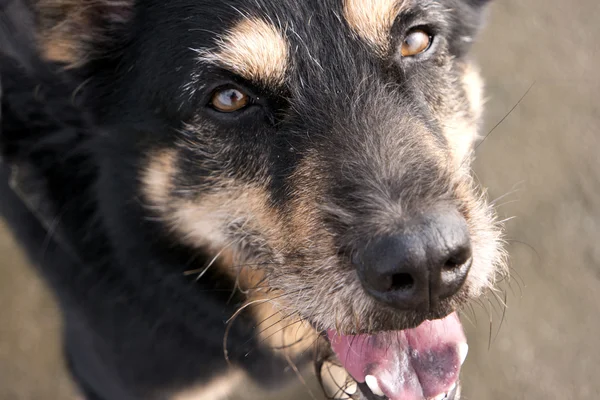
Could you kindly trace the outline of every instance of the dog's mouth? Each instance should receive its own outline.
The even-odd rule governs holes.
[[[416,328],[399,331],[382,332],[374,335],[358,335],[354,336],[344,335],[332,330],[327,333],[332,348],[341,364],[356,382],[367,399],[409,400],[454,399],[457,388],[460,370],[468,351],[468,347],[462,326],[456,312],[442,319],[424,322]]]

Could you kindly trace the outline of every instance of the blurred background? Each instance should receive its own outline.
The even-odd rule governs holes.
[[[532,85],[532,89],[520,104],[477,150],[476,171],[480,181],[489,189],[491,199],[499,198],[499,212],[503,218],[515,217],[507,223],[513,280],[505,284],[507,309],[505,314],[495,298],[474,305],[475,314],[463,319],[470,341],[471,351],[462,375],[465,399],[505,400],[590,399],[600,396],[599,362],[600,357],[600,242],[600,2],[593,0],[502,0],[493,5],[487,27],[477,46],[476,53],[487,81],[486,133],[504,117]],[[24,260],[18,247],[0,222],[0,400],[74,399],[74,393],[60,355],[60,322],[52,297]],[[311,399],[304,391],[296,391],[297,399]]]

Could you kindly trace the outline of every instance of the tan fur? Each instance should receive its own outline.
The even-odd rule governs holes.
[[[232,370],[225,375],[217,378],[207,384],[203,384],[195,388],[184,391],[172,397],[171,400],[222,400],[227,399],[242,388],[250,383],[246,375],[240,370]]]
[[[288,356],[292,359],[311,348],[317,338],[317,334],[311,326],[296,315],[289,315],[289,310],[276,300],[281,293],[275,290],[266,290],[271,288],[268,278],[264,273],[265,269],[245,265],[245,259],[236,251],[239,247],[239,243],[227,236],[226,226],[233,221],[244,220],[244,229],[260,231],[262,235],[272,238],[270,243],[275,247],[282,247],[275,232],[283,229],[276,214],[267,205],[267,194],[263,189],[253,186],[231,183],[220,192],[206,196],[200,202],[190,202],[177,206],[173,213],[174,219],[173,227],[179,231],[191,245],[208,249],[214,254],[219,254],[219,268],[235,280],[238,289],[247,294],[248,312],[252,314],[257,322],[257,334],[260,342]]]
[[[62,34],[57,32],[48,34],[46,37],[42,38],[43,57],[48,60],[55,62],[66,64],[70,67],[75,67],[80,59],[80,55],[82,54],[74,41],[66,39]]]
[[[215,64],[229,69],[247,79],[261,82],[266,84],[279,85],[283,82],[288,65],[288,45],[282,33],[273,25],[259,18],[249,18],[242,21],[231,29],[227,34],[217,39],[217,48],[213,50],[198,50],[199,61]]]
[[[81,0],[73,0],[69,1],[59,0],[39,0],[36,4],[36,9],[40,18],[39,34],[38,35],[40,48],[44,57],[49,60],[74,65],[79,64],[81,59],[85,58],[81,43],[81,39],[87,38],[84,28],[91,29],[85,13],[85,3]]]
[[[251,218],[243,223],[249,229],[256,229],[266,236],[273,236],[269,232],[283,229],[279,224],[277,215],[267,207],[267,193],[259,187],[225,180],[220,182],[222,189],[205,195],[196,201],[192,200],[178,200],[170,197],[175,170],[176,153],[170,151],[163,151],[152,155],[142,178],[143,190],[149,206],[157,210],[171,227],[187,243],[195,247],[206,249],[218,259],[215,266],[235,280],[237,288],[247,294],[248,312],[252,314],[257,322],[258,340],[293,360],[298,356],[311,349],[318,337],[313,328],[298,315],[285,315],[288,311],[275,300],[280,294],[276,291],[267,291],[269,281],[265,279],[264,269],[245,267],[236,250],[240,244],[227,236],[227,226],[233,221]],[[282,246],[275,238],[275,246]]]
[[[122,23],[130,16],[127,11],[133,4],[133,0],[34,0],[34,5],[38,18],[38,42],[41,53],[48,60],[65,64],[68,67],[76,67],[84,64],[95,56],[91,45],[105,40],[107,32],[101,32],[94,24],[94,19],[101,18],[110,23]]]
[[[177,172],[175,164],[176,162],[176,152],[172,150],[163,150],[152,154],[148,157],[149,161],[147,167],[143,170],[141,179],[143,192],[152,204],[156,206],[166,204],[173,188],[173,184],[172,180],[175,176]]]
[[[470,164],[465,162],[466,158],[470,156],[474,141],[477,139],[479,131],[479,121],[481,120],[483,107],[483,81],[476,66],[472,64],[464,64],[461,81],[467,104],[462,104],[458,98],[456,106],[461,106],[456,109],[448,108],[447,115],[443,122],[445,136],[452,149],[452,153],[455,168],[460,168],[464,165]]]
[[[478,120],[481,118],[484,105],[483,93],[484,85],[483,79],[477,66],[472,63],[468,63],[465,67],[462,81],[470,107],[474,119]]]
[[[390,43],[390,31],[396,18],[405,6],[406,0],[344,0],[344,15],[347,22],[350,26],[360,38],[366,41],[378,51],[385,52],[389,49]]]
[[[312,351],[319,336],[312,326],[306,321],[295,314],[290,316],[286,308],[280,305],[277,299],[281,293],[274,291],[266,291],[253,289],[259,287],[263,287],[268,284],[268,280],[259,280],[255,282],[260,286],[254,285],[246,286],[250,289],[244,289],[245,285],[240,284],[241,290],[249,292],[248,302],[254,303],[249,308],[257,323],[257,337],[259,342],[267,346],[276,352],[288,357],[291,362],[300,356]]]
[[[227,236],[227,228],[232,222],[243,221],[247,228],[260,227],[262,233],[268,234],[270,229],[275,227],[276,216],[272,215],[265,204],[268,200],[265,191],[257,186],[247,185],[240,185],[233,181],[229,186],[224,179],[222,189],[203,196],[197,201],[192,200],[170,203],[172,223],[173,228],[185,236],[185,241],[192,245],[203,247],[207,246],[213,250],[220,250],[224,247],[234,245]]]
[[[260,220],[261,225],[273,224],[272,219],[266,206],[267,198],[266,192],[257,186],[240,184],[228,178],[213,178],[218,184],[217,188],[197,199],[173,198],[171,191],[174,186],[173,180],[176,176],[177,171],[176,166],[177,154],[176,150],[162,150],[150,155],[147,166],[143,170],[141,180],[146,205],[158,212],[170,228],[184,238],[184,242],[195,247],[219,251],[229,245],[226,235],[226,229],[228,225],[236,220],[247,216]]]

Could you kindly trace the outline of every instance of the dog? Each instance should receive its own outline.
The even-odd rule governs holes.
[[[64,320],[64,355],[72,376],[87,400],[210,399],[242,397],[251,385],[276,393],[312,365],[328,397],[337,398],[411,400],[460,398],[459,372],[469,349],[457,314],[467,303],[489,291],[506,272],[501,226],[470,170],[482,117],[482,79],[469,53],[489,7],[486,0],[218,0],[160,2],[153,0],[4,0],[0,6],[0,79],[2,90],[0,212],[56,294]]]

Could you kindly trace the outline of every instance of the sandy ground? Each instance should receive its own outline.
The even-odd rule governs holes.
[[[595,0],[504,0],[494,5],[489,25],[476,49],[487,80],[489,101],[486,119],[488,130],[503,117],[535,81],[534,87],[522,103],[493,133],[478,150],[477,173],[493,199],[511,193],[499,201],[502,217],[517,217],[507,223],[513,275],[511,283],[505,285],[508,307],[503,323],[501,308],[494,298],[474,306],[476,315],[469,314],[465,321],[472,349],[463,374],[466,399],[504,400],[591,399],[600,395],[597,364],[600,360],[600,249],[600,81],[597,70],[600,63],[600,3]],[[51,296],[23,260],[15,244],[0,224],[0,400],[73,399],[72,389],[62,367],[59,341],[60,323]],[[301,391],[297,399],[311,398]]]

